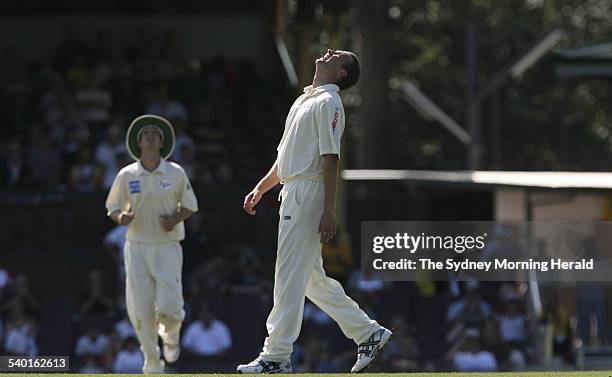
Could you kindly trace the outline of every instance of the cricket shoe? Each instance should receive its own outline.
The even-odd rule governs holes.
[[[360,373],[367,369],[378,355],[388,344],[390,339],[393,334],[391,331],[381,326],[378,330],[374,331],[370,337],[364,342],[358,345],[358,351],[357,360],[351,370],[351,373]]]
[[[157,360],[157,361],[149,363],[150,362],[145,362],[145,364],[143,368],[143,373],[146,374],[160,374],[164,373],[165,369],[165,364],[163,360]]]
[[[167,364],[168,363],[172,363],[176,362],[179,357],[181,350],[181,348],[179,344],[170,344],[164,343],[163,346],[163,356]]]
[[[237,368],[237,372],[241,374],[282,374],[291,373],[292,369],[290,361],[284,362],[273,362],[265,360],[260,356],[248,364],[240,365]]]

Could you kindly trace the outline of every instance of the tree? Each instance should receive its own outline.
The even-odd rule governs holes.
[[[465,148],[440,127],[425,120],[402,100],[397,90],[404,79],[413,81],[463,126],[466,113],[465,23],[469,20],[477,25],[477,61],[479,81],[484,82],[518,55],[538,36],[560,24],[566,31],[564,47],[604,41],[612,30],[612,12],[607,1],[543,0],[513,1],[473,0],[454,1],[430,0],[419,2],[391,0],[388,12],[386,52],[390,63],[390,119],[384,131],[390,135],[388,147],[388,168],[446,169],[463,169],[465,162]],[[548,57],[529,70],[521,80],[509,83],[499,92],[501,145],[494,151],[491,147],[491,102],[486,102],[482,116],[484,152],[483,168],[511,170],[609,170],[612,163],[610,156],[610,122],[606,116],[610,109],[608,95],[611,88],[608,82],[594,79],[563,81],[554,75],[552,58]]]

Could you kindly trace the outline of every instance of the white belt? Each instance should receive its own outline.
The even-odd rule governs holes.
[[[315,182],[323,182],[323,176],[292,176],[294,177],[284,178],[286,179],[281,179],[280,184],[285,185],[286,183],[293,182],[301,180]],[[279,192],[279,193],[277,201],[281,201],[284,188]]]
[[[283,184],[294,181],[300,180],[304,180],[318,182],[323,182],[323,176],[295,176],[287,178],[281,179],[280,183]]]

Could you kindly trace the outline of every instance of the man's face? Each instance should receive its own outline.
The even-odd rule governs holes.
[[[200,313],[200,319],[206,326],[210,326],[210,325],[212,322],[213,318],[211,313],[207,310],[202,310]]]
[[[323,69],[330,73],[333,77],[337,80],[345,76],[347,73],[343,67],[348,64],[352,62],[352,57],[347,51],[337,50],[328,49],[326,53],[315,61],[317,69]]]
[[[146,127],[142,132],[140,136],[140,141],[139,139],[138,146],[142,149],[156,149],[158,150],[162,148],[163,144],[160,132],[158,128],[154,127]]]
[[[480,346],[479,339],[476,337],[468,337],[465,341],[464,346],[465,350],[469,352],[476,352],[480,350]]]

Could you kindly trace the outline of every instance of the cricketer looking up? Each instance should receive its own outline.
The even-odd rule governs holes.
[[[243,208],[248,214],[255,215],[255,207],[264,194],[280,182],[282,184],[277,253],[273,299],[274,306],[267,319],[268,336],[265,340],[262,352],[253,362],[236,367],[239,373],[289,373],[292,369],[289,359],[301,327],[305,296],[337,322],[344,334],[358,345],[357,360],[351,371],[358,372],[365,370],[387,344],[392,333],[367,316],[352,299],[347,296],[339,282],[325,275],[322,258],[322,243],[331,240],[336,234],[335,203],[341,137],[345,126],[344,110],[338,91],[352,86],[358,81],[360,70],[359,61],[353,53],[346,51],[328,50],[325,55],[315,61],[316,69],[312,85],[305,88],[304,93],[295,101],[288,114],[283,135],[279,145],[277,158],[269,171],[245,198]]]
[[[107,213],[116,223],[128,226],[125,247],[126,289],[126,300],[128,315],[137,335],[144,357],[143,373],[163,373],[165,364],[160,358],[158,335],[163,339],[163,355],[166,362],[171,363],[178,359],[180,351],[179,335],[182,322],[185,316],[182,289],[182,250],[179,242],[185,238],[184,221],[198,210],[197,200],[183,168],[176,163],[167,161],[174,148],[175,138],[171,124],[163,118],[151,114],[135,118],[128,130],[126,140],[128,151],[136,162],[124,167],[118,174],[110,190],[106,203]]]

